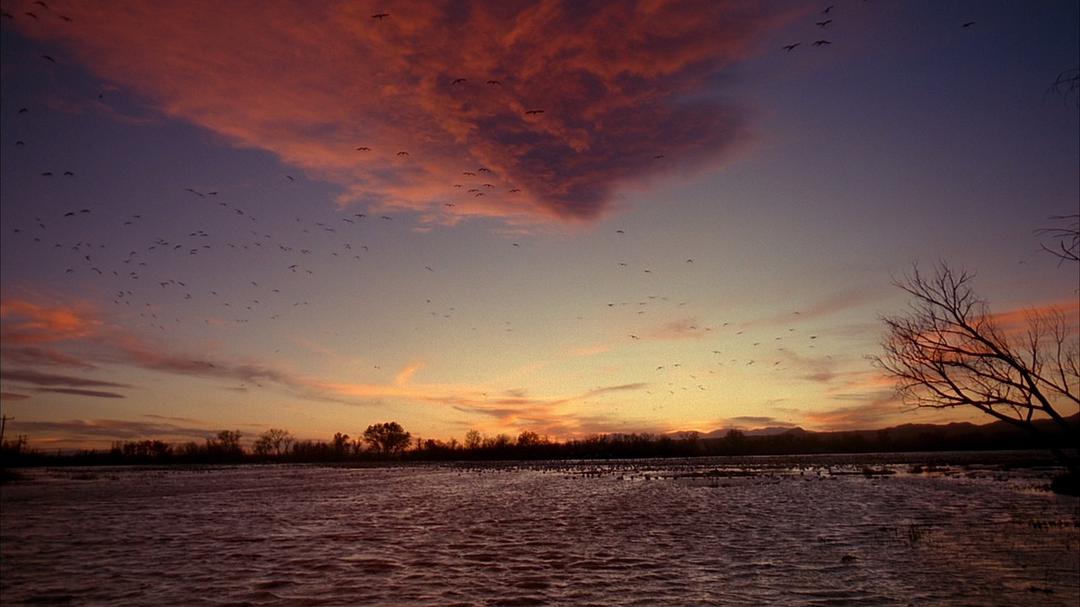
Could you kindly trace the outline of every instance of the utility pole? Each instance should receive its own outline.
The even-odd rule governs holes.
[[[5,415],[2,416],[0,416],[0,445],[4,444],[3,443],[3,439],[4,429],[6,426],[6,421],[10,420],[14,421],[14,418],[10,418]]]

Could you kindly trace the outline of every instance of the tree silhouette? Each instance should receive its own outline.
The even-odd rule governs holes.
[[[371,448],[384,456],[394,455],[404,450],[410,443],[411,435],[407,432],[396,421],[369,425],[363,433],[363,440],[369,444]]]
[[[1033,420],[1049,417],[1074,445],[1077,431],[1062,412],[1080,409],[1080,350],[1070,322],[1061,312],[1030,313],[1021,327],[1003,326],[971,288],[972,275],[940,264],[934,277],[923,276],[916,267],[912,274],[894,284],[913,297],[907,314],[883,318],[888,331],[882,344],[884,355],[873,358],[877,365],[896,380],[899,392],[906,402],[928,408],[972,407],[997,419],[1026,429],[1035,435],[1041,432]],[[1058,448],[1050,449],[1075,477],[1078,471],[1075,459]]]
[[[289,446],[295,441],[289,431],[283,429],[271,428],[259,436],[253,445],[253,450],[257,455],[264,456],[273,455],[279,457],[288,452]]]
[[[1080,213],[1071,215],[1053,216],[1049,219],[1058,223],[1056,226],[1040,228],[1035,231],[1036,235],[1049,238],[1054,244],[1041,243],[1042,249],[1059,258],[1062,262],[1067,261],[1080,262]]]
[[[238,459],[243,457],[243,449],[240,444],[241,433],[237,430],[220,430],[215,438],[206,439],[206,448],[207,454],[213,457],[223,459]]]

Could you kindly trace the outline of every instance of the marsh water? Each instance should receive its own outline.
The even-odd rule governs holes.
[[[1012,466],[1013,454],[908,455],[525,464],[464,464],[386,467],[246,466],[191,469],[100,468],[35,470],[0,489],[0,600],[1,604],[351,605],[1080,605],[1080,532],[1077,499],[1047,492],[1050,469]]]

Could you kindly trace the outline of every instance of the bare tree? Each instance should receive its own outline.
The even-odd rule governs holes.
[[[289,447],[294,441],[291,433],[283,429],[271,428],[260,435],[253,445],[253,450],[257,455],[266,456],[272,455],[280,457],[287,452]]]
[[[923,276],[917,269],[894,284],[912,296],[907,314],[883,318],[888,331],[882,344],[885,354],[874,358],[875,363],[896,380],[899,393],[907,402],[920,407],[935,408],[970,407],[1040,436],[1044,433],[1034,421],[1047,418],[1075,445],[1077,429],[1066,417],[1080,408],[1080,348],[1073,330],[1074,321],[1060,312],[1029,313],[1022,327],[1002,326],[971,287],[972,275],[940,264],[934,277]],[[1076,476],[1078,462],[1067,453],[1051,445],[1051,452]]]
[[[1053,244],[1041,243],[1042,249],[1057,257],[1062,261],[1080,262],[1080,214],[1058,216],[1051,216],[1050,220],[1057,222],[1055,226],[1036,229],[1035,234],[1053,241]]]

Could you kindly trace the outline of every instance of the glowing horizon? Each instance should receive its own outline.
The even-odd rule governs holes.
[[[0,401],[10,435],[28,434],[31,446],[98,447],[129,438],[195,439],[235,427],[251,437],[272,426],[315,440],[393,420],[424,439],[532,431],[561,440],[596,433],[689,431],[784,426],[821,430],[883,427],[907,422],[988,421],[968,411],[906,411],[866,357],[878,353],[881,315],[902,310],[907,298],[890,281],[917,263],[948,262],[978,271],[977,287],[1004,326],[1051,305],[1079,324],[1073,272],[1040,250],[1036,234],[1050,216],[1074,213],[1080,196],[1080,126],[1073,102],[1045,89],[1077,54],[1076,6],[1062,1],[1034,16],[1017,7],[837,4],[828,30],[814,25],[817,4],[676,1],[467,3],[68,3],[57,0],[46,7],[27,1],[5,2],[2,119],[2,280],[0,284]]]

